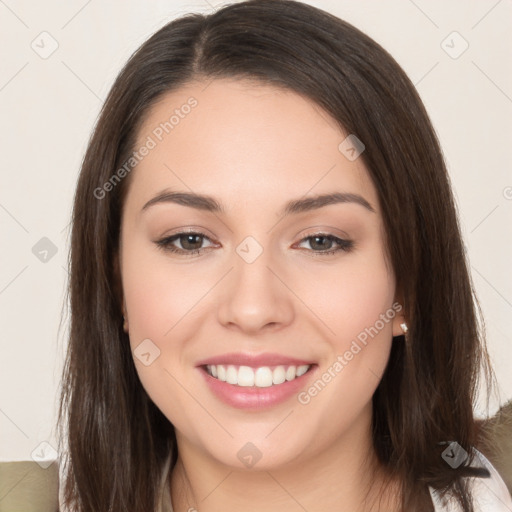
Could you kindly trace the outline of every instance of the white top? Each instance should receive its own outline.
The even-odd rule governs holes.
[[[473,466],[483,466],[487,468],[491,474],[490,478],[473,477],[469,477],[474,498],[475,512],[512,512],[512,498],[503,480],[497,471],[483,454],[476,450],[476,456],[473,462]],[[168,482],[169,482],[170,456],[163,471],[161,486],[160,501],[157,512],[173,512]],[[460,512],[461,508],[455,500],[451,499],[443,503],[440,499],[436,490],[428,487],[434,504],[435,512]]]
[[[484,466],[490,471],[491,475],[489,478],[477,477],[468,477],[471,482],[471,486],[473,493],[475,512],[512,512],[512,499],[505,483],[497,471],[487,458],[482,453],[475,449],[476,456],[473,462],[472,466]],[[461,509],[457,502],[451,500],[442,503],[435,489],[429,488],[436,512],[460,512]]]

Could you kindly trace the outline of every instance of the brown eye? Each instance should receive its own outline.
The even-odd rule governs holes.
[[[348,252],[352,249],[354,245],[353,241],[339,238],[329,234],[321,233],[315,233],[317,234],[310,235],[302,239],[301,242],[308,241],[310,246],[313,250],[312,252],[320,255],[329,255],[334,254],[340,251]],[[332,249],[333,245],[337,245],[338,248]]]
[[[185,235],[180,235],[177,239],[180,243],[181,247],[186,250],[195,250],[201,248],[203,240],[202,236],[198,234],[187,234]]]
[[[160,249],[174,253],[182,254],[187,256],[200,253],[206,248],[202,247],[204,240],[210,240],[205,234],[196,232],[182,232],[171,236],[167,237],[155,242]],[[178,248],[175,243],[180,243]]]

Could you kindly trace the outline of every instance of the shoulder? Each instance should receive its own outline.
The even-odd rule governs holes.
[[[506,485],[498,472],[490,462],[482,453],[475,449],[475,457],[471,465],[477,467],[485,467],[490,473],[490,477],[469,477],[475,508],[475,512],[495,512],[512,511],[512,499]],[[442,500],[436,490],[429,488],[435,508],[435,512],[460,512],[460,508],[454,499],[448,499]]]

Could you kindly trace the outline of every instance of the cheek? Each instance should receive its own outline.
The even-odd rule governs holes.
[[[367,268],[364,272],[352,274],[339,285],[344,286],[339,301],[340,309],[343,313],[342,317],[343,325],[337,325],[340,333],[344,333],[343,338],[348,334],[353,338],[373,327],[377,326],[378,330],[389,333],[391,329],[391,322],[383,324],[379,321],[380,315],[389,311],[392,304],[394,293],[394,283],[384,267],[378,264],[371,268]]]
[[[324,353],[316,380],[311,382],[310,386],[302,390],[297,398],[304,418],[315,417],[323,427],[315,442],[327,447],[340,432],[349,429],[359,416],[368,411],[372,398],[387,364],[392,343],[392,324],[398,310],[393,308],[395,287],[393,274],[388,271],[383,258],[377,257],[344,268],[330,278],[329,285],[316,287],[309,297],[321,313],[322,323],[328,326]]]
[[[183,265],[179,268],[168,263],[161,254],[134,243],[126,246],[123,262],[123,290],[128,312],[130,337],[132,345],[146,338],[152,339],[157,345],[161,345],[167,340],[171,339],[179,341],[175,334],[182,326],[180,322],[186,317],[193,316],[193,306],[204,293],[204,279],[199,278],[193,265]]]
[[[362,333],[361,337],[364,338],[364,333],[376,326],[382,337],[390,337],[392,330],[391,319],[395,316],[392,307],[395,291],[394,275],[389,270],[378,248],[374,251],[367,251],[364,256],[358,255],[348,258],[338,265],[309,272],[310,279],[298,280],[294,289],[299,297],[304,298],[304,302],[319,320],[317,324],[337,350],[346,349],[348,343]],[[387,314],[389,320],[383,324],[380,319],[382,314]]]
[[[172,262],[164,254],[149,247],[147,241],[140,241],[134,236],[124,244],[122,258],[122,272],[123,290],[128,316],[130,346],[132,351],[137,372],[143,386],[150,397],[173,422],[177,420],[176,414],[186,406],[190,399],[184,389],[193,389],[193,372],[183,370],[192,368],[195,362],[191,355],[190,346],[197,342],[200,323],[197,317],[215,306],[211,304],[211,297],[208,293],[218,279],[218,274],[213,269],[185,263],[181,265]],[[149,356],[140,356],[149,352]]]
[[[140,245],[129,243],[125,245],[122,266],[123,292],[127,307],[130,344],[137,373],[144,388],[153,401],[174,425],[180,425],[183,420],[182,412],[189,405],[190,397],[185,390],[193,388],[185,380],[191,376],[182,372],[183,366],[190,366],[191,361],[186,359],[185,347],[196,331],[194,319],[194,305],[205,292],[204,280],[198,280],[191,275],[193,266],[184,265],[177,273],[175,264],[172,270],[163,257]]]

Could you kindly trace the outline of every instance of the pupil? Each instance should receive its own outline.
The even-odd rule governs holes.
[[[314,244],[312,245],[316,245],[318,240],[322,241],[323,240],[328,242],[329,240],[324,236],[315,236],[314,239]],[[321,247],[322,245],[321,241],[318,245],[320,245],[320,249],[325,248],[327,247]]]
[[[185,235],[185,239],[186,241],[185,246],[188,244],[192,244],[190,245],[194,246],[194,239],[200,238],[200,235],[191,234],[189,235]],[[201,242],[199,240],[199,247],[201,244]],[[198,247],[192,247],[194,249]],[[196,246],[197,244],[198,242],[196,242]]]

